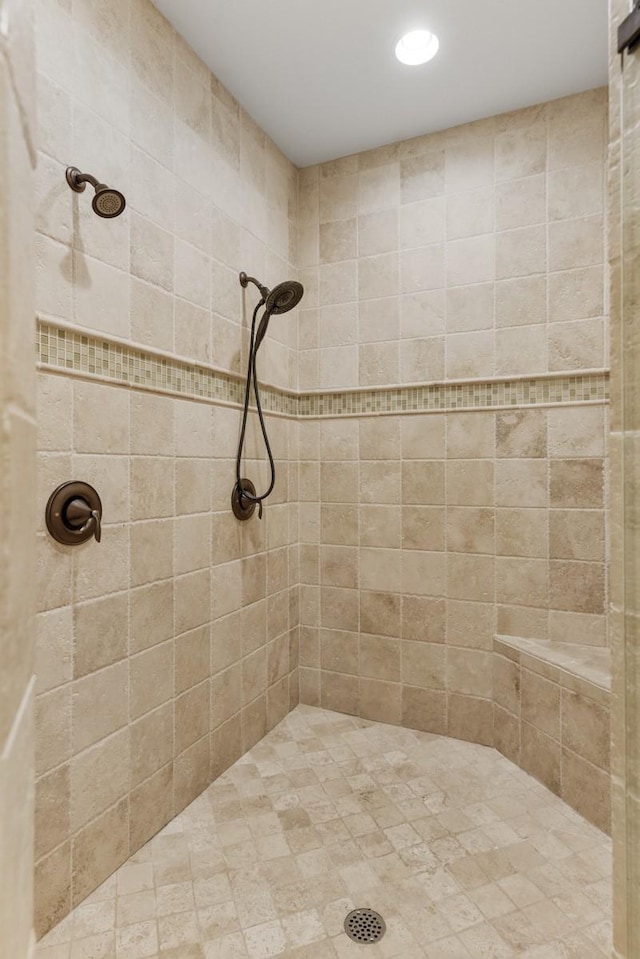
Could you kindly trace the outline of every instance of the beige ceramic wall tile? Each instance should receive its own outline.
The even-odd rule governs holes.
[[[489,650],[493,650],[493,639],[496,631],[495,622],[495,611],[493,602],[460,601],[449,598],[446,605],[446,641],[452,645],[471,648]]]
[[[521,727],[521,763],[523,768],[542,782],[553,792],[559,794],[561,786],[561,747],[542,732],[524,721]]]
[[[545,733],[553,739],[559,742],[561,734],[561,688],[524,668],[521,673],[521,716],[523,720]]]

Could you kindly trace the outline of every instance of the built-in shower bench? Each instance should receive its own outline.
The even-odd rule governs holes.
[[[611,678],[610,651],[606,648],[497,635],[494,640],[494,670],[493,685],[495,746],[507,757],[543,783],[591,822],[607,832],[610,827],[610,712]]]

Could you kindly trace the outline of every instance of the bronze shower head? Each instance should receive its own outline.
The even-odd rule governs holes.
[[[268,314],[282,314],[287,312],[294,308],[301,300],[304,291],[302,285],[296,281],[285,281],[275,286],[269,293],[265,302],[265,308]]]
[[[280,283],[271,290],[262,284],[253,277],[249,277],[244,271],[239,274],[240,285],[245,289],[251,281],[259,289],[264,305],[264,311],[255,338],[255,350],[257,350],[266,333],[270,317],[274,315],[282,314],[290,311],[299,303],[304,293],[304,288],[299,282],[290,280]]]
[[[92,201],[92,208],[97,215],[103,218],[114,218],[120,215],[126,207],[126,201],[124,195],[119,191],[109,187],[105,184],[99,182],[96,178],[89,174],[84,174],[75,167],[68,167],[66,171],[66,180],[71,189],[79,193],[85,191],[87,181],[94,187],[95,195]]]

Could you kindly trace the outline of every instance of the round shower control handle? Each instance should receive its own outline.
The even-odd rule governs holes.
[[[48,531],[54,539],[64,545],[78,545],[93,537],[100,543],[101,536],[102,504],[96,490],[88,484],[80,481],[70,481],[60,485],[51,495],[47,504],[45,515]]]

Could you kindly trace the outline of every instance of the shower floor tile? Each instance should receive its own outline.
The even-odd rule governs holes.
[[[269,959],[274,956],[302,959],[350,959],[354,957],[419,959],[600,959],[611,956],[610,903],[611,845],[609,839],[531,777],[490,748],[367,721],[300,705],[40,942],[37,959]],[[388,930],[378,943],[364,945],[350,941],[342,929],[348,911],[365,906],[382,914]]]

